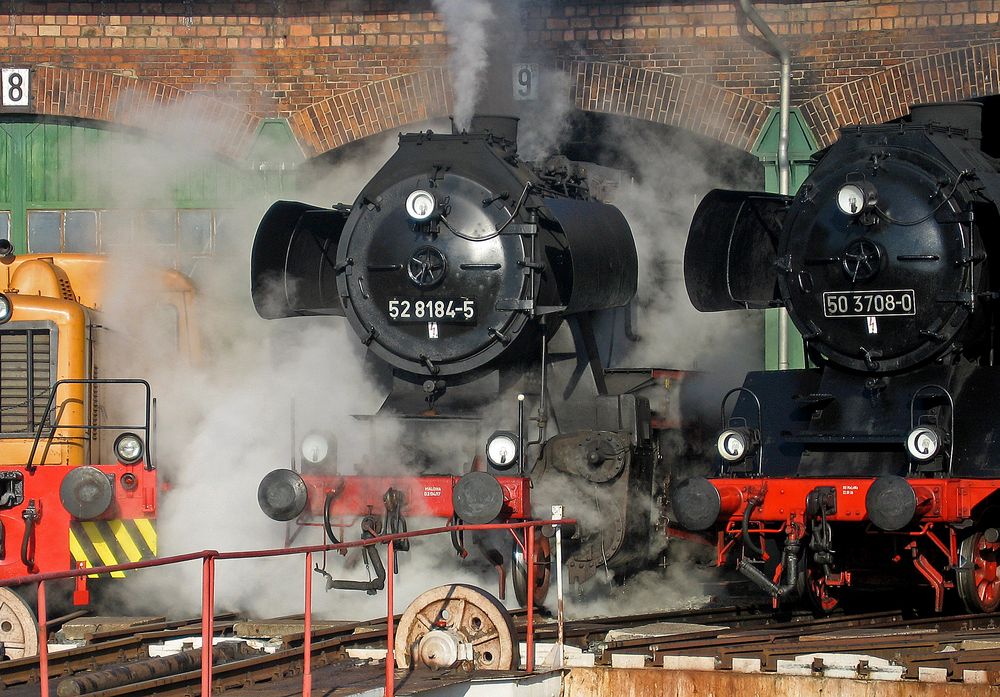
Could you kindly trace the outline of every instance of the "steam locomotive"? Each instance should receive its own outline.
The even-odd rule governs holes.
[[[659,423],[642,391],[643,385],[662,386],[681,375],[672,371],[607,370],[596,339],[605,314],[630,302],[637,286],[637,255],[631,230],[619,210],[594,198],[594,182],[581,166],[558,156],[538,165],[526,162],[517,154],[517,118],[476,116],[467,131],[402,133],[396,152],[363,188],[353,205],[324,208],[284,201],[273,204],[259,225],[252,252],[252,295],[259,315],[269,319],[308,315],[344,316],[368,352],[393,370],[393,386],[387,409],[414,422],[413,428],[425,431],[472,414],[483,424],[483,410],[508,394],[521,394],[509,417],[484,443],[485,462],[432,463],[405,476],[343,475],[318,461],[328,459],[330,444],[312,433],[299,471],[283,469],[268,473],[257,492],[260,506],[269,517],[305,525],[322,518],[328,540],[338,539],[338,521],[362,519],[362,535],[405,530],[407,517],[431,516],[474,523],[531,518],[531,492],[568,485],[584,488],[592,524],[578,527],[566,555],[571,580],[585,581],[602,565],[617,573],[646,562],[655,545],[650,526],[660,520],[650,504],[666,482],[657,437]],[[483,552],[493,565],[512,563],[514,588],[521,602],[526,597],[525,544],[517,542],[508,556],[489,546]],[[328,579],[328,587],[376,591],[382,586],[381,563],[372,557],[377,577],[366,583]],[[548,563],[548,540],[538,539],[536,562]],[[544,598],[548,575],[540,573],[535,598]],[[529,442],[526,409],[536,434]],[[456,551],[465,556],[464,541],[455,538]],[[463,473],[440,471],[459,464]],[[588,517],[574,506],[574,517]]]
[[[852,592],[889,586],[915,588],[940,611],[953,595],[971,612],[995,611],[1000,605],[1000,401],[1000,369],[995,364],[1000,286],[993,266],[1000,223],[1000,163],[983,152],[980,103],[914,105],[908,119],[893,124],[844,128],[837,142],[819,155],[815,168],[794,197],[716,189],[704,198],[692,222],[684,256],[688,296],[700,311],[783,306],[802,336],[812,368],[748,374],[743,385],[725,395],[713,475],[674,482],[671,499],[676,522],[709,538],[720,566],[731,562],[778,603],[806,597],[828,612]]]

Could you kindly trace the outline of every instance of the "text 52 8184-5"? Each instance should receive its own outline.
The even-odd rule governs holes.
[[[477,318],[477,309],[475,299],[466,297],[454,298],[418,299],[393,297],[388,300],[387,311],[390,321],[397,322],[433,322],[456,323],[475,323]]]

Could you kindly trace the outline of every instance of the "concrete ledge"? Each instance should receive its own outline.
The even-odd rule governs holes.
[[[637,654],[612,654],[611,659],[611,664],[613,668],[644,668],[646,659],[645,655]]]
[[[762,668],[760,659],[746,658],[732,658],[732,671],[740,673],[760,673]]]
[[[963,670],[963,682],[967,684],[989,684],[989,676],[986,670]]]
[[[692,656],[663,656],[663,668],[671,670],[682,670],[711,671],[716,669],[716,660],[714,657]]]
[[[921,682],[936,683],[947,683],[948,679],[948,670],[945,668],[923,667],[918,667],[918,679]]]

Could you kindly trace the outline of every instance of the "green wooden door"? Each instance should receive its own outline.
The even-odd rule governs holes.
[[[267,191],[274,196],[274,177],[266,175],[268,168],[218,158],[198,146],[196,139],[184,144],[160,142],[150,136],[131,131],[114,130],[96,122],[10,115],[0,118],[0,236],[8,236],[18,253],[109,252],[118,244],[141,244],[156,250],[155,258],[182,268],[193,258],[212,255],[225,211],[232,210]]]

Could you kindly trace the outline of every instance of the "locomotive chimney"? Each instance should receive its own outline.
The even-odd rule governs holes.
[[[497,138],[501,138],[509,142],[516,152],[519,117],[496,115],[473,115],[469,132],[479,133],[483,132],[488,133]]]
[[[966,101],[964,102],[946,102],[911,106],[910,118],[912,123],[922,125],[935,124],[941,126],[964,129],[968,130],[968,138],[977,141],[982,139],[981,123],[982,119],[982,103]]]

